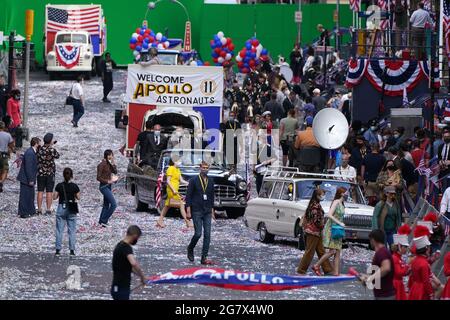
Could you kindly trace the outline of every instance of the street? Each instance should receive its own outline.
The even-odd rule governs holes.
[[[13,158],[10,162],[9,178],[0,197],[0,299],[110,299],[109,289],[112,276],[111,261],[113,248],[123,236],[128,225],[137,224],[143,231],[143,235],[135,249],[135,253],[145,273],[151,275],[194,266],[186,258],[186,247],[194,230],[185,230],[183,222],[177,217],[168,217],[165,230],[156,228],[157,216],[149,212],[135,212],[134,198],[125,189],[124,183],[117,184],[113,189],[119,205],[110,222],[111,228],[102,229],[97,226],[98,217],[101,211],[102,199],[96,178],[96,168],[106,148],[114,151],[120,175],[125,175],[128,160],[118,152],[125,140],[125,130],[114,128],[114,109],[118,107],[119,95],[125,91],[126,71],[121,70],[114,73],[114,88],[110,96],[111,104],[102,103],[102,84],[98,77],[84,83],[86,98],[85,114],[76,129],[71,126],[72,106],[62,106],[71,86],[71,80],[50,81],[43,72],[31,74],[29,127],[31,136],[43,137],[45,133],[52,132],[58,143],[54,146],[62,156],[57,162],[57,183],[62,181],[62,169],[70,166],[74,172],[74,181],[80,186],[81,192],[80,212],[77,224],[77,256],[70,259],[66,234],[61,257],[54,258],[55,216],[36,216],[29,219],[18,219],[17,214],[19,183],[15,181],[18,171]],[[279,274],[294,274],[302,253],[296,247],[295,239],[276,239],[274,244],[267,245],[259,242],[257,233],[246,228],[242,219],[230,220],[222,218],[213,223],[210,257],[220,268]],[[160,285],[139,289],[132,293],[132,299],[286,299],[309,300],[352,299],[372,299],[372,292],[363,288],[357,281],[290,291],[270,292],[256,292],[236,291],[197,285]],[[346,273],[350,266],[364,272],[370,262],[374,252],[358,246],[343,249],[342,258],[342,273]],[[81,288],[75,289],[65,283],[72,271],[76,274],[80,269]],[[199,259],[201,239],[196,249],[196,265],[200,266]],[[23,78],[19,76],[19,88],[23,91]],[[24,140],[24,147],[29,147],[28,142]],[[134,278],[132,287],[138,284]]]

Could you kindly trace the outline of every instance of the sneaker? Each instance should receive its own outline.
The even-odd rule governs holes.
[[[214,262],[206,258],[202,258],[201,260],[201,264],[204,265],[214,265]]]
[[[110,226],[106,223],[100,223],[100,226],[104,228],[109,228]]]
[[[60,256],[60,250],[58,249],[56,249],[55,256]]]
[[[187,252],[188,250],[187,255],[187,256],[189,260],[189,261],[194,262],[194,251],[189,249],[188,247]]]
[[[70,256],[75,256],[75,251],[74,250],[70,250]]]

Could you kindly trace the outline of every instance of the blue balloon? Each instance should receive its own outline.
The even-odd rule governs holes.
[[[214,35],[214,38],[213,38],[215,42],[220,41],[220,38],[216,35]]]
[[[147,26],[142,26],[141,29],[145,31],[147,28]]]
[[[221,64],[219,63],[215,63],[216,66],[221,66]]]
[[[141,52],[142,48],[141,46],[136,46],[136,51]]]
[[[157,44],[156,43],[152,43],[151,46],[156,48],[157,46]]]
[[[130,44],[134,44],[137,43],[137,39],[135,38],[131,38],[130,40]]]
[[[243,61],[245,62],[243,63],[247,63],[251,60],[250,57],[245,57]]]
[[[252,58],[256,58],[256,53],[251,52],[251,56]]]
[[[247,51],[246,54],[247,57],[251,57],[252,53],[251,51]]]
[[[141,29],[140,35],[144,35],[145,34],[145,30],[143,29]]]
[[[161,42],[163,42],[167,41],[167,37],[163,36]]]
[[[247,68],[249,67],[249,64],[248,63],[244,63],[243,66]]]
[[[219,41],[221,40],[215,42],[216,47],[221,47],[222,45],[223,44]]]
[[[268,50],[264,48],[263,50],[262,48],[261,55],[267,55],[268,54]]]
[[[197,60],[197,66],[203,66],[204,64],[201,60]]]
[[[252,46],[251,43],[246,43],[246,45],[245,46],[247,50],[251,50]]]
[[[148,44],[149,43],[149,39],[147,38],[146,37],[143,41],[143,42]]]
[[[211,55],[212,55],[213,58],[218,58],[219,57],[219,53],[218,55],[217,53],[213,51]]]
[[[155,35],[154,31],[151,31],[150,34],[152,37],[155,37]]]
[[[216,47],[215,43],[214,43],[210,45],[211,49],[215,49]]]
[[[148,49],[149,48],[149,44],[145,42],[144,42],[142,47],[144,48],[142,49]]]

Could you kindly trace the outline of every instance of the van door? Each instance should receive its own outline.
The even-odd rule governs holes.
[[[271,219],[270,223],[272,227],[274,234],[279,235],[283,235],[283,229],[280,222],[280,217],[285,214],[285,209],[283,205],[284,200],[281,200],[281,193],[283,189],[284,182],[280,181],[276,181],[272,193],[270,197],[271,201],[271,206],[269,210],[267,210],[271,212]]]
[[[280,228],[280,232],[287,236],[294,236],[294,231],[295,225],[297,218],[297,211],[294,200],[294,182],[290,181],[284,183],[282,188],[280,201],[282,209],[278,214],[279,220],[278,218],[278,223]]]

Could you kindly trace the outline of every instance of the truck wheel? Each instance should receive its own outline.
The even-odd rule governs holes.
[[[83,74],[85,80],[90,80],[91,78],[91,73],[89,72],[87,72]]]
[[[57,80],[56,79],[56,73],[54,72],[48,72],[49,78],[51,81]]]
[[[122,114],[123,110],[121,109],[116,109],[115,112],[115,128],[119,128],[119,125],[122,118]]]
[[[245,212],[245,208],[232,208],[230,209],[226,209],[226,213],[228,218],[231,219],[236,219],[243,216]]]
[[[144,203],[139,200],[139,194],[137,189],[136,187],[135,194],[135,201],[136,211],[139,212],[144,212],[148,210],[148,204]]]
[[[274,235],[270,234],[267,230],[266,226],[264,222],[261,222],[258,227],[259,234],[259,238],[261,242],[266,243],[272,243],[274,240]]]

